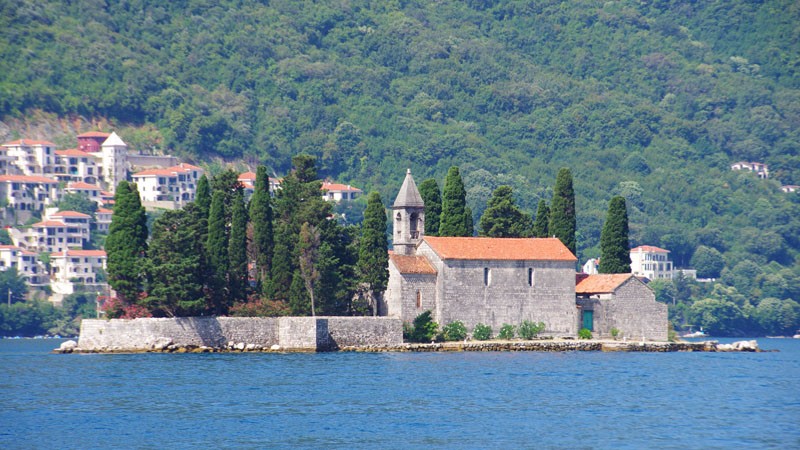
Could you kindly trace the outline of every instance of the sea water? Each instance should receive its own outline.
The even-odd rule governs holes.
[[[752,353],[692,353],[508,352],[466,353],[172,354],[59,355],[48,352],[60,344],[58,340],[0,340],[0,449],[68,448],[494,448],[800,448],[800,339],[759,339],[760,347],[778,352]]]

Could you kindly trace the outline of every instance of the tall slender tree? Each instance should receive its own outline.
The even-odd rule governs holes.
[[[212,278],[208,281],[212,298],[211,303],[215,314],[220,315],[226,313],[227,289],[228,255],[228,238],[223,200],[224,194],[216,189],[213,193],[208,222],[208,231],[206,247]]]
[[[107,270],[109,283],[116,292],[117,296],[124,306],[136,304],[144,280],[143,261],[146,256],[148,234],[146,213],[141,203],[136,185],[123,180],[118,185],[115,192],[115,204],[108,236],[106,240],[105,247],[107,254]]]
[[[601,255],[599,267],[598,269],[600,273],[610,274],[619,273],[631,273],[631,267],[628,218],[626,204],[624,197],[620,196],[615,196],[610,201],[605,223],[602,230],[600,243],[601,249]]]
[[[373,316],[377,316],[377,301],[386,289],[388,284],[388,240],[386,236],[386,211],[378,192],[371,192],[368,198],[361,233],[361,238],[359,242],[358,272],[361,284],[364,288],[367,302],[372,309]]]
[[[468,212],[466,204],[466,193],[462,179],[460,175],[458,167],[453,166],[448,171],[443,189],[441,218],[439,228],[439,236],[472,236],[471,227],[472,221],[471,212]]]
[[[265,166],[258,166],[256,174],[256,180],[253,194],[250,201],[250,219],[253,229],[253,244],[255,255],[257,283],[263,294],[267,294],[274,248],[273,213],[269,188],[269,180]]]
[[[442,209],[442,199],[438,184],[434,178],[430,178],[423,181],[419,186],[419,192],[424,203],[425,213],[425,234],[429,236],[438,236]]]
[[[299,257],[298,262],[300,274],[304,283],[310,302],[311,315],[315,317],[315,290],[317,282],[321,278],[317,265],[319,257],[320,238],[320,234],[316,227],[311,225],[306,222],[301,227],[299,236],[298,249]]]
[[[492,197],[489,199],[488,206],[479,222],[479,235],[481,236],[502,238],[507,237],[526,237],[530,236],[531,230],[531,224],[530,217],[522,212],[515,204],[512,187],[504,185],[499,187],[492,193]]]
[[[567,168],[561,168],[558,172],[555,185],[553,198],[550,209],[550,214],[549,233],[560,239],[563,244],[574,254],[576,254],[576,220],[575,197],[571,171]]]
[[[533,231],[534,237],[543,238],[549,237],[549,220],[550,211],[545,200],[541,199],[538,204],[537,210],[534,222]]]
[[[247,282],[248,278],[247,255],[247,239],[246,235],[247,227],[247,213],[242,190],[237,190],[234,195],[231,207],[232,213],[231,224],[228,242],[228,288],[229,296],[228,303],[244,302],[247,298]]]
[[[198,206],[200,212],[207,220],[210,209],[211,203],[211,191],[209,182],[207,177],[204,173],[198,180],[196,190],[194,203]]]

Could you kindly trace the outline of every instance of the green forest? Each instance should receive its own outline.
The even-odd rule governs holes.
[[[0,119],[25,120],[39,113],[107,119],[133,149],[174,154],[211,169],[222,166],[208,161],[267,165],[272,175],[287,175],[297,154],[315,155],[321,177],[352,184],[391,200],[409,166],[418,180],[443,180],[450,166],[459,166],[476,226],[494,189],[508,184],[520,208],[533,216],[541,199],[550,203],[557,171],[566,166],[573,172],[577,215],[576,249],[580,261],[600,256],[600,237],[609,200],[618,194],[627,200],[631,246],[645,244],[668,248],[677,267],[693,267],[719,284],[681,281],[657,290],[661,300],[676,304],[672,312],[676,323],[708,326],[715,306],[732,310],[728,333],[754,321],[759,308],[783,311],[788,324],[800,297],[800,195],[781,192],[780,185],[800,185],[800,5],[789,0],[720,2],[540,1],[272,1],[21,1],[0,3]],[[769,164],[770,180],[730,170],[731,163],[744,160]]]

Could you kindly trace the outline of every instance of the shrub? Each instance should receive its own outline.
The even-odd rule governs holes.
[[[592,339],[592,334],[590,330],[586,328],[582,328],[579,332],[578,335],[580,339]]]
[[[503,324],[500,330],[498,337],[506,340],[515,338],[516,330],[514,326],[509,324]]]
[[[620,330],[615,327],[612,327],[610,331],[611,335],[615,340],[619,337],[620,333]]]
[[[413,322],[413,329],[411,333],[410,340],[413,342],[429,342],[433,340],[437,334],[438,329],[438,325],[432,318],[432,312],[429,310],[422,313],[415,318]]]
[[[483,341],[491,339],[492,334],[492,330],[490,326],[480,323],[475,325],[473,332],[473,338],[477,340]]]
[[[534,338],[545,329],[545,324],[542,322],[534,323],[530,321],[526,320],[519,326],[519,335],[522,339],[529,340]]]
[[[464,324],[460,321],[455,321],[443,327],[442,332],[443,339],[446,341],[457,341],[464,340],[467,335],[467,330]]]

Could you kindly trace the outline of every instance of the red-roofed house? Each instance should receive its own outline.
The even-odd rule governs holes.
[[[670,251],[658,247],[646,245],[642,245],[630,250],[631,266],[631,270],[634,275],[647,278],[651,280],[658,279],[673,279],[673,265],[669,258]]]
[[[102,233],[108,233],[110,225],[112,220],[113,210],[105,208],[99,208],[95,213],[96,220],[97,230]]]
[[[101,195],[102,190],[100,186],[83,182],[70,182],[64,190],[65,193],[78,194],[82,195],[95,202],[100,206],[102,206],[103,202]]]
[[[389,259],[389,285],[377,308],[380,315],[399,317],[408,323],[425,310],[432,311],[434,320],[443,326],[456,321],[462,321],[470,331],[479,323],[489,325],[496,333],[505,323],[517,325],[526,320],[546,323],[546,334],[560,336],[576,336],[579,319],[575,301],[575,256],[556,238],[505,239],[468,237],[429,237],[424,235],[424,204],[409,171],[393,205],[393,242],[394,250]]]
[[[46,219],[63,223],[66,227],[65,232],[66,244],[68,248],[82,248],[85,243],[89,243],[90,239],[90,231],[92,216],[74,211],[60,211],[48,215]]]
[[[621,337],[640,340],[666,341],[668,337],[668,316],[667,305],[656,301],[654,291],[633,274],[597,274],[595,275],[582,275],[576,286],[577,303],[581,311],[581,327],[590,330],[595,337],[612,337],[612,329],[616,329]]]
[[[106,270],[106,252],[102,250],[68,250],[64,252],[55,253],[51,255],[51,286],[53,294],[50,300],[59,305],[65,296],[78,292],[107,292],[107,285],[104,281],[98,280],[98,276]]]
[[[323,181],[321,189],[323,192],[323,199],[331,201],[339,202],[343,200],[354,200],[362,194],[362,190],[351,186],[327,181]]]
[[[165,169],[152,169],[139,172],[133,175],[133,180],[137,186],[143,206],[151,208],[178,209],[193,201],[195,196],[197,181],[203,174],[203,169],[186,163],[182,163]]]
[[[45,207],[55,203],[59,198],[58,182],[53,179],[40,176],[16,175],[0,175],[0,197],[5,198],[7,206],[12,209],[19,211],[43,211]]]
[[[8,270],[10,268],[16,268],[18,273],[30,287],[41,287],[47,284],[49,280],[44,265],[39,261],[37,253],[31,252],[12,245],[0,245],[0,271]]]
[[[6,174],[37,175],[48,174],[52,172],[52,165],[54,161],[55,144],[48,141],[25,139],[13,140],[2,145],[6,150],[6,155],[9,159]]]
[[[94,184],[98,182],[99,178],[102,174],[102,159],[100,155],[96,154],[92,154],[76,149],[69,149],[67,150],[56,150],[52,172],[54,177],[60,181],[73,181]]]
[[[110,135],[111,134],[97,131],[93,131],[91,132],[83,133],[77,136],[78,145],[78,149],[85,152],[96,153],[100,152],[102,144],[107,140]]]

